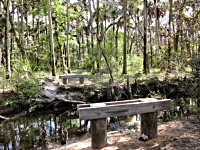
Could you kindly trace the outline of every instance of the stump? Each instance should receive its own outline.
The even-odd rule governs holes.
[[[91,120],[91,145],[93,149],[98,149],[106,146],[107,144],[107,119],[105,118],[101,118],[103,119],[95,119]]]
[[[152,139],[156,137],[157,137],[157,112],[153,112],[151,113],[147,113],[141,114],[141,135],[144,134],[148,136],[150,140],[151,139]]]

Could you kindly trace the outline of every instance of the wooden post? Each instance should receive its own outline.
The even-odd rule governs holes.
[[[104,147],[107,145],[107,118],[103,118],[101,119],[95,119],[91,120],[91,145],[93,149],[96,149]]]
[[[85,83],[84,82],[84,78],[79,78],[80,85],[81,84]]]
[[[68,79],[63,79],[63,84],[67,84],[68,83]]]
[[[141,114],[141,135],[144,134],[150,138],[148,139],[152,139],[156,137],[157,137],[157,112],[153,112],[151,113],[147,113]]]

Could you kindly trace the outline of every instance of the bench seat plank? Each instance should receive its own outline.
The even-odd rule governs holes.
[[[145,100],[143,99],[139,99],[134,101],[130,101],[124,103],[123,104],[121,100],[117,105],[117,102],[112,104],[113,103],[106,103],[105,102],[106,106],[94,107],[89,106],[86,104],[80,105],[78,106],[79,116],[80,119],[87,120],[103,118],[119,116],[130,115],[146,113],[155,112],[169,109],[170,107],[170,100],[168,99],[159,100],[153,99],[149,99]]]
[[[88,75],[84,75],[70,74],[63,74],[65,75],[61,75],[60,74],[59,79],[66,79],[79,78],[88,78]]]

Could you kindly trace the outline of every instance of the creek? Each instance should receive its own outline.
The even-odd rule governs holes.
[[[45,149],[51,147],[59,146],[77,141],[83,136],[90,132],[90,121],[79,120],[78,116],[77,116],[75,111],[65,111],[67,112],[57,113],[58,114],[52,113],[36,113],[25,116],[13,121],[9,121],[4,123],[0,126],[0,149],[10,150],[21,149]],[[113,118],[108,118],[108,130],[134,129],[135,127],[137,130],[137,124],[139,120],[136,116],[131,116],[127,117]],[[125,124],[128,122],[136,123],[135,125],[131,124]]]
[[[87,128],[81,128],[81,126],[85,123],[84,121],[80,121],[72,112],[68,111],[61,114],[43,113],[31,114],[18,119],[19,120],[10,121],[3,124],[0,128],[0,149],[34,149],[45,148],[49,143],[60,145],[66,144],[66,141],[69,141],[73,139],[76,135],[85,133],[87,130]]]
[[[39,102],[36,103],[32,113],[14,120],[10,120],[0,124],[0,149],[46,149],[50,147],[60,146],[65,144],[69,144],[77,141],[81,138],[85,136],[89,137],[90,127],[90,122],[88,121],[79,120],[76,111],[70,109],[75,105],[68,105],[71,107],[62,107],[67,106],[66,102],[57,100],[50,105],[44,102],[39,103]],[[133,98],[153,96],[152,97],[160,96],[172,99],[173,104],[171,110],[165,113],[161,112],[159,118],[159,119],[164,120],[169,120],[175,118],[179,116],[191,114],[200,102],[198,98],[189,98],[193,94],[199,94],[199,90],[198,86],[193,86],[199,84],[199,80],[194,82],[189,80],[187,82],[180,80],[171,82],[163,81],[154,81],[143,83],[135,82],[132,87]],[[108,101],[107,97],[108,97],[106,88],[102,90],[97,90],[93,87],[81,87],[76,87],[72,88],[64,89],[59,88],[58,94],[66,95],[65,99],[79,100],[80,101],[87,99],[89,103]],[[117,130],[132,129],[138,132],[139,120],[134,116],[130,116],[128,117],[108,118],[108,130]],[[126,88],[116,86],[118,87],[114,87],[115,93],[115,99],[118,100],[127,99]],[[61,112],[59,111],[64,110]]]

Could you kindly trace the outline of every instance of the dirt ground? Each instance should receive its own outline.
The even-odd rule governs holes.
[[[116,131],[108,132],[108,145],[100,150],[200,150],[200,116],[196,115],[192,115],[190,116],[181,118],[178,120],[171,121],[159,124],[158,131],[158,137],[152,140],[149,140],[145,142],[141,141],[138,140],[139,136],[140,136],[139,132],[136,132],[132,130]],[[70,144],[55,148],[51,147],[51,149],[60,150],[91,150],[91,140],[88,134],[79,141]]]

